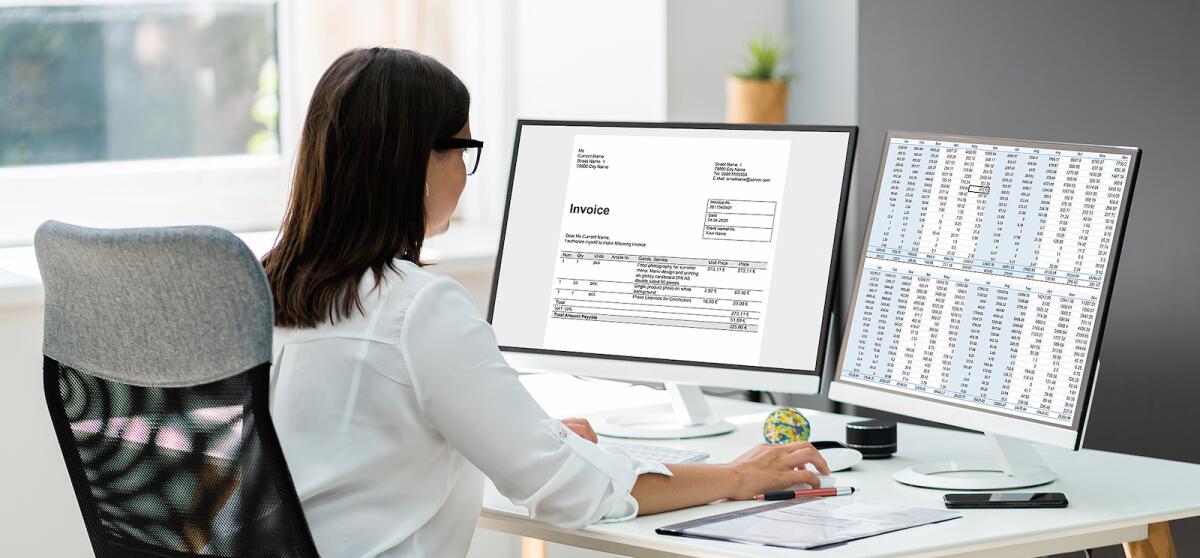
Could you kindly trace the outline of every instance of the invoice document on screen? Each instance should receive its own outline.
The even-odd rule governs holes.
[[[791,141],[780,139],[660,137],[576,134],[566,190],[544,344],[545,348],[602,354],[612,350],[613,340],[619,338],[623,354],[642,357],[759,365],[778,253],[780,220],[788,178]]]

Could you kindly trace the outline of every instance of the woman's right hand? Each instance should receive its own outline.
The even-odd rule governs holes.
[[[812,464],[820,474],[827,476],[830,472],[826,462],[817,449],[807,442],[794,442],[786,444],[763,444],[756,446],[728,464],[733,470],[737,479],[735,483],[735,491],[729,499],[742,500],[752,499],[757,495],[771,491],[784,490],[794,485],[804,483],[816,488],[821,485],[816,473],[808,469],[807,465]]]
[[[824,459],[808,441],[779,445],[760,444],[729,463],[719,464],[672,464],[667,466],[674,475],[669,477],[657,474],[641,474],[630,492],[639,503],[639,516],[699,505],[722,499],[748,500],[766,492],[786,489],[797,484],[805,483],[813,487],[820,487],[820,481],[815,473],[805,468],[811,464],[822,474],[828,475],[830,471]]]

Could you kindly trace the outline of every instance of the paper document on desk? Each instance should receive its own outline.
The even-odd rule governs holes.
[[[784,501],[668,526],[655,530],[661,534],[710,539],[797,549],[809,549],[836,544],[961,517],[958,513],[942,510],[867,503],[852,497],[828,497]]]

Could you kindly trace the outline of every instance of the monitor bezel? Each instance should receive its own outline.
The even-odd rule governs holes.
[[[847,316],[830,387],[830,399],[844,403],[865,406],[956,426],[1000,434],[1077,450],[1081,448],[1097,377],[1100,350],[1124,240],[1130,205],[1135,188],[1142,152],[1138,147],[1057,142],[895,130],[888,130],[885,135],[871,206],[868,214]],[[1131,159],[1125,189],[1118,212],[1109,264],[1101,288],[1096,321],[1085,366],[1085,383],[1076,404],[1076,413],[1070,427],[1030,418],[1021,417],[915,394],[902,393],[861,382],[841,379],[845,355],[855,317],[854,312],[883,180],[883,175],[891,142],[895,137],[977,144],[1012,145],[1026,147],[1128,155]]]
[[[517,123],[505,202],[493,275],[487,317],[488,322],[494,326],[494,313],[503,260],[503,254],[520,147],[521,134],[525,126],[540,126],[626,128],[738,130],[796,132],[830,132],[847,134],[847,145],[834,239],[831,250],[825,300],[815,365],[813,370],[743,365],[596,353],[580,352],[500,345],[501,352],[588,359],[666,365],[696,369],[722,369],[799,376],[821,376],[826,361],[831,313],[834,303],[838,261],[844,234],[844,226],[857,143],[858,126],[828,126],[785,124],[746,124],[667,122],[593,121],[519,119]],[[810,393],[819,393],[822,382],[817,382],[818,388]]]

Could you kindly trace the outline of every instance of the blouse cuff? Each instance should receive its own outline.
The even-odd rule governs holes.
[[[663,463],[634,458],[615,446],[600,446],[582,438],[560,422],[556,421],[557,436],[576,454],[610,478],[611,492],[605,495],[600,507],[604,512],[598,522],[611,522],[628,520],[637,516],[638,506],[636,499],[630,493],[639,475],[653,473],[669,477],[674,475]]]

